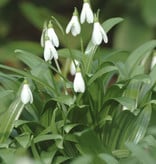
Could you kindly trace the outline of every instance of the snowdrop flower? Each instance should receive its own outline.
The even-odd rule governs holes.
[[[79,34],[80,34],[81,30],[80,24],[78,18],[78,12],[76,8],[75,9],[73,15],[71,19],[66,28],[66,33],[68,34],[71,30],[72,35],[75,36]]]
[[[74,80],[73,84],[74,90],[77,94],[77,92],[84,93],[85,91],[85,83],[81,73],[80,70],[77,70]]]
[[[103,39],[106,44],[108,42],[108,38],[106,33],[103,28],[99,22],[97,18],[95,18],[95,20],[93,28],[92,37],[92,41],[94,45],[100,45],[102,41]]]
[[[55,58],[53,59],[58,59],[58,54],[55,48],[50,40],[49,39],[45,41],[44,53],[44,57],[45,61],[48,61],[52,60],[53,56]]]
[[[93,23],[94,18],[92,10],[90,6],[89,0],[84,0],[84,1],[81,13],[80,17],[80,21],[82,25],[86,20],[89,24],[92,23]]]
[[[48,25],[47,31],[47,35],[51,41],[53,45],[53,46],[58,47],[59,47],[59,41],[57,36],[52,25],[51,20]]]
[[[72,60],[70,67],[70,71],[71,75],[75,75],[76,73],[76,69],[75,65],[77,66],[79,66],[79,62],[76,60],[74,60],[74,62]],[[75,64],[74,63],[75,62]]]
[[[25,82],[22,89],[20,97],[23,104],[26,104],[30,102],[31,103],[33,103],[33,98],[32,93],[28,84],[26,83],[28,82]]]

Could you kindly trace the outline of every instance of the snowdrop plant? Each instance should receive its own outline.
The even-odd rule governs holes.
[[[71,32],[73,36],[78,36],[76,35],[80,34],[81,30],[81,27],[79,22],[78,13],[77,9],[75,8],[73,15],[66,28],[66,33],[68,34],[71,30]]]
[[[82,25],[86,20],[89,24],[92,23],[93,23],[94,15],[93,17],[93,12],[91,8],[89,0],[84,0],[84,1],[81,13],[80,17],[80,21]]]
[[[20,97],[22,102],[22,103],[26,105],[26,104],[31,103],[32,105],[33,101],[33,98],[31,90],[29,86],[29,85],[25,79],[24,84],[22,88]]]
[[[38,56],[32,53],[18,49],[15,51],[16,57],[20,59],[24,64],[25,69],[20,69],[0,64],[0,97],[1,99],[0,104],[0,163],[12,164],[12,157],[22,151],[22,155],[29,155],[35,164],[46,163],[50,164],[69,163],[75,164],[80,163],[90,164],[93,163],[109,163],[113,164],[124,163],[128,160],[133,161],[140,164],[144,155],[146,163],[156,163],[150,158],[151,143],[156,143],[155,138],[148,129],[150,122],[152,110],[156,103],[155,101],[156,67],[153,67],[147,72],[144,67],[145,60],[151,56],[156,44],[155,40],[150,41],[142,45],[132,52],[126,52],[115,50],[111,47],[107,48],[98,46],[104,41],[107,44],[108,40],[107,34],[111,28],[122,21],[122,18],[112,18],[99,24],[98,14],[95,16],[93,24],[93,16],[89,1],[84,0],[82,11],[80,15],[81,23],[88,22],[91,28],[84,29],[85,35],[82,28],[87,28],[80,25],[78,13],[76,8],[70,21],[65,29],[57,19],[52,17],[48,24],[45,23],[41,39],[43,49]],[[33,93],[27,82],[21,83],[23,78],[31,80],[31,86],[33,86]],[[80,34],[80,37],[71,37],[64,33],[71,32],[73,36]],[[147,143],[142,145],[140,144],[146,135],[148,135],[146,139]],[[59,32],[60,40],[57,36],[53,27],[56,27]],[[40,56],[44,52],[43,60]],[[10,163],[6,163],[10,157]],[[55,62],[48,62],[52,60],[53,58]],[[148,140],[152,136],[152,140]]]

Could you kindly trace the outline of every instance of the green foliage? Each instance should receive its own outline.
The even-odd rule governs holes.
[[[156,44],[155,40],[149,41],[145,43],[131,52],[109,50],[107,51],[94,45],[90,41],[87,46],[87,41],[80,40],[80,44],[81,50],[69,47],[61,48],[58,50],[59,56],[59,61],[62,65],[62,73],[58,68],[58,63],[52,63],[46,62],[34,53],[19,49],[15,50],[14,57],[18,58],[25,66],[24,70],[0,64],[1,73],[0,74],[0,96],[1,100],[0,105],[0,163],[13,163],[20,158],[26,157],[27,160],[37,164],[41,163],[50,164],[70,163],[75,164],[81,163],[92,164],[96,163],[100,164],[107,163],[115,164],[122,163],[149,163],[153,164],[156,160],[154,154],[156,146],[156,134],[154,128],[148,129],[150,122],[152,113],[155,103],[154,96],[156,79],[155,77],[156,67],[146,69],[146,64],[153,53]],[[73,87],[72,80],[68,77],[70,62],[75,60],[79,61],[86,88],[84,93],[75,93]],[[26,17],[39,29],[48,13],[44,10],[40,10],[31,4],[26,3],[20,6]],[[33,104],[28,104],[24,105],[21,101],[20,95],[24,79],[27,79],[34,97]],[[102,25],[107,32],[124,19],[117,17],[105,21]],[[62,45],[68,45],[65,41],[69,39],[64,32],[61,22],[52,17],[52,20],[57,27],[63,37]],[[37,20],[38,15],[43,14],[43,18]],[[78,39],[77,44],[79,43],[79,38],[73,38]],[[38,52],[42,51],[39,48]]]

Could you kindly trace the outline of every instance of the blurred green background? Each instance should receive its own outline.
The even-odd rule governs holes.
[[[65,28],[68,22],[71,17],[74,7],[77,6],[78,10],[81,11],[82,5],[82,0],[42,0],[0,0],[0,63],[1,63],[13,66],[20,67],[19,61],[15,58],[13,54],[15,49],[23,49],[34,53],[38,55],[42,56],[43,49],[40,46],[40,38],[43,25],[44,21],[50,19],[50,16],[54,16],[60,21],[64,28]],[[124,0],[91,0],[92,8],[95,13],[99,7],[100,9],[100,19],[101,23],[105,20],[112,17],[120,17],[124,18],[124,22],[123,22],[115,28],[108,34],[109,38],[109,44],[104,46],[108,49],[113,47],[115,49],[132,50],[146,41],[156,38],[156,0],[130,0],[132,1]],[[69,40],[68,42],[72,43],[71,47],[78,47],[79,42],[75,42],[73,37],[69,35]],[[60,35],[61,41],[61,47],[67,46],[67,42]],[[88,34],[86,29],[85,36],[90,35],[90,33]]]

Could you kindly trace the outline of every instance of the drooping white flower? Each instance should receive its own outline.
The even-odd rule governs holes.
[[[48,27],[47,31],[47,35],[51,41],[53,45],[53,46],[58,47],[59,47],[59,41],[57,36],[53,28],[54,27]]]
[[[82,93],[86,92],[85,91],[85,84],[84,80],[80,71],[77,71],[75,75],[74,81],[73,84],[74,90],[77,94],[77,92]]]
[[[74,62],[72,61],[70,66],[70,73],[71,73],[71,75],[75,75],[76,74],[76,68],[77,66],[79,66],[79,62],[77,60],[74,60]],[[74,63],[75,62],[75,64]],[[76,66],[76,67],[75,67]]]
[[[58,54],[55,48],[50,40],[46,40],[45,42],[44,53],[44,57],[45,61],[49,61],[52,60],[53,56],[55,59],[58,59]]]
[[[102,41],[103,39],[106,44],[108,42],[108,38],[106,33],[103,28],[100,24],[99,22],[94,22],[93,30],[92,35],[92,41],[94,45],[100,45]]]
[[[89,24],[92,23],[93,23],[94,18],[92,10],[90,6],[90,2],[89,4],[88,0],[84,0],[84,1],[81,13],[80,17],[80,21],[82,25],[86,20]]]
[[[20,97],[22,102],[24,103],[22,104],[26,104],[30,102],[31,104],[33,102],[33,98],[31,90],[28,84],[26,82],[23,86],[23,88],[22,88]]]
[[[71,32],[73,36],[78,36],[76,35],[80,34],[81,30],[81,27],[79,22],[77,9],[75,8],[73,15],[66,28],[66,33],[68,34],[71,30]]]

